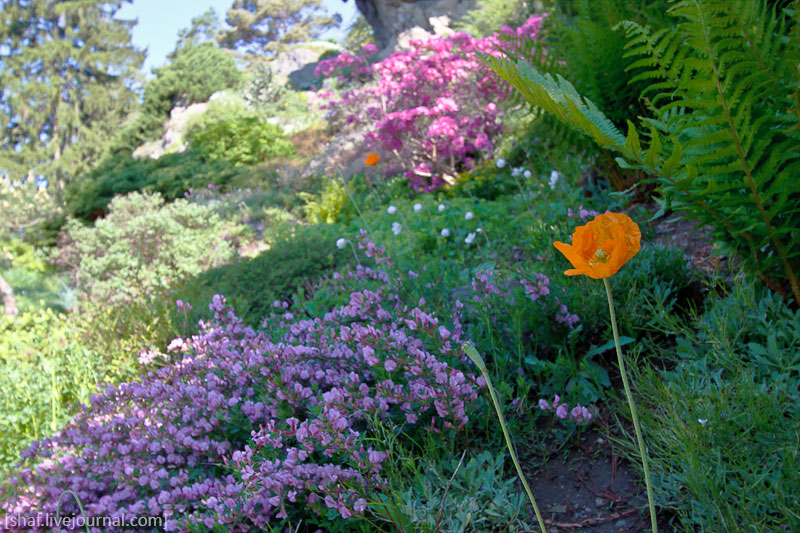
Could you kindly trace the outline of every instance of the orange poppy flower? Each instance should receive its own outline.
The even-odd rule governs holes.
[[[565,271],[567,276],[584,274],[594,279],[600,279],[612,276],[627,262],[640,251],[641,233],[639,227],[626,214],[606,213],[598,216],[584,226],[578,226],[572,236],[572,245],[554,241],[554,245],[570,262],[576,268]]]
[[[380,159],[380,156],[375,153],[369,153],[366,158],[365,161],[365,165],[368,166],[376,166]]]

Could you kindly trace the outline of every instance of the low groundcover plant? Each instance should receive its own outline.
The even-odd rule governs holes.
[[[73,490],[89,516],[133,514],[164,515],[166,531],[226,530],[247,531],[270,524],[340,520],[365,511],[368,497],[386,486],[380,474],[388,453],[369,438],[367,418],[376,418],[407,431],[449,431],[467,423],[466,407],[484,381],[458,369],[461,329],[456,315],[450,329],[425,310],[424,300],[415,305],[399,300],[385,272],[359,267],[355,273],[335,276],[340,289],[347,291],[347,303],[314,320],[295,318],[286,305],[275,302],[278,312],[265,319],[263,331],[247,328],[219,294],[210,305],[214,317],[192,338],[177,339],[170,344],[169,364],[148,373],[141,380],[106,388],[54,437],[37,441],[23,452],[24,462],[0,488],[0,509],[21,516],[53,512],[60,493]],[[379,264],[391,266],[389,258],[362,234],[360,244]],[[76,512],[75,504],[62,502],[62,511]]]

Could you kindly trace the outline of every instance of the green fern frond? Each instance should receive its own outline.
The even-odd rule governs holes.
[[[559,75],[557,81],[549,74],[543,75],[521,59],[515,63],[507,59],[484,56],[485,60],[501,78],[509,83],[532,105],[541,108],[593,138],[604,147],[624,148],[625,138],[614,125],[591,101],[584,100],[570,83]]]
[[[785,13],[778,13],[759,0],[673,0],[669,13],[678,23],[651,30],[649,25],[628,21],[619,24],[629,38],[624,56],[630,61],[631,82],[650,84],[640,92],[652,117],[640,117],[646,129],[644,134],[628,119],[626,136],[592,99],[584,96],[558,72],[542,74],[524,60],[489,60],[490,65],[531,104],[592,139],[603,148],[620,153],[619,166],[639,168],[659,176],[660,191],[703,223],[713,226],[717,238],[730,244],[745,264],[751,266],[769,286],[800,301],[800,241],[796,232],[800,224],[800,87],[800,23]],[[604,87],[596,73],[586,73],[584,57],[577,67],[566,67],[595,90]],[[579,16],[577,24],[588,24],[589,18]],[[588,32],[589,39],[598,37]]]
[[[637,72],[631,79],[631,83],[646,81],[651,84],[642,91],[641,97],[649,100],[648,107],[652,110],[656,110],[663,99],[670,101],[680,92],[680,81],[687,75],[682,66],[687,54],[686,50],[681,45],[681,40],[678,34],[668,29],[662,29],[650,34],[650,27],[646,27],[632,21],[622,21],[618,26],[624,29],[628,38],[624,58],[638,58],[629,64],[627,70]]]

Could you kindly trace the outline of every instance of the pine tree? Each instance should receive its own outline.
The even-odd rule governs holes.
[[[224,47],[244,49],[250,52],[266,52],[272,54],[285,50],[291,44],[307,41],[320,35],[328,29],[338,27],[342,18],[337,14],[329,17],[320,0],[234,0],[232,7],[227,10],[226,22],[232,28],[221,35],[220,42]]]
[[[101,157],[114,131],[137,102],[130,85],[144,58],[144,54],[131,45],[131,29],[136,22],[113,18],[124,0],[4,0],[0,20],[0,153],[0,173],[13,179],[44,177],[57,193],[70,178],[86,170]]]
[[[221,29],[221,20],[213,7],[202,14],[191,19],[190,27],[179,30],[177,43],[175,49],[168,55],[169,59],[174,60],[182,49],[191,46],[196,46],[203,43],[215,41]]]

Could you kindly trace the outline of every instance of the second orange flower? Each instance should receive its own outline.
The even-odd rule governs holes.
[[[376,166],[380,159],[380,157],[378,154],[370,152],[365,159],[365,165],[368,166]]]

